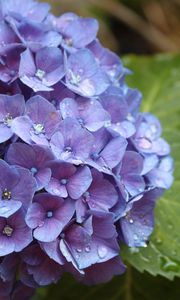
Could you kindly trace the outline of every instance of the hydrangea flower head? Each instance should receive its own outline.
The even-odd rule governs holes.
[[[125,68],[117,55],[102,46],[97,37],[98,23],[95,19],[80,17],[73,13],[66,13],[58,17],[53,16],[49,11],[49,5],[32,0],[0,0],[0,170],[0,299],[29,299],[37,288],[57,282],[66,271],[70,272],[77,280],[89,285],[107,282],[115,275],[122,274],[126,268],[120,257],[120,244],[124,243],[131,247],[146,247],[154,226],[154,208],[157,200],[164,190],[169,188],[173,181],[173,161],[170,155],[170,145],[161,137],[162,129],[159,120],[148,112],[140,113],[141,93],[127,86],[125,79],[130,72]]]

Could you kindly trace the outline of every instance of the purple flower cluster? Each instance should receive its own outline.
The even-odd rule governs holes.
[[[64,272],[70,272],[79,280],[87,284],[95,284],[108,281],[115,275],[125,272],[125,267],[120,257],[120,242],[124,242],[130,247],[145,247],[153,228],[153,211],[156,201],[160,194],[172,184],[173,161],[169,155],[170,147],[161,136],[161,126],[157,118],[149,113],[139,113],[141,95],[138,90],[129,88],[125,82],[125,77],[129,72],[122,64],[117,55],[102,46],[97,38],[98,24],[96,20],[89,18],[82,18],[72,13],[66,13],[57,18],[49,12],[49,5],[30,0],[0,0],[0,178],[0,300],[28,299],[37,287],[51,284],[58,281]]]

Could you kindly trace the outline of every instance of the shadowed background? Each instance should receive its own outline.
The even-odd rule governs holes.
[[[64,13],[62,12],[72,11],[77,13],[82,16],[91,16],[95,17],[99,20],[100,24],[99,38],[105,46],[120,54],[134,53],[141,54],[150,54],[162,52],[179,52],[180,48],[180,0],[46,0],[42,2],[47,2],[51,4],[53,9],[53,13],[57,15]]]

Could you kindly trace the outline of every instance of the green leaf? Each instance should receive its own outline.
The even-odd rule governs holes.
[[[142,274],[138,272],[133,268],[129,267],[127,271],[123,276],[119,276],[115,277],[112,281],[106,284],[88,287],[76,282],[71,276],[65,275],[62,279],[57,285],[53,285],[47,289],[40,289],[37,294],[32,300],[51,300],[49,299],[58,300],[102,300],[154,300],[160,299],[169,300],[179,300],[179,288],[180,280],[177,279],[172,282],[160,276],[154,277],[146,273]]]
[[[127,67],[134,71],[134,75],[128,78],[129,86],[136,87],[142,92],[143,96],[142,110],[154,113],[161,120],[164,130],[163,135],[171,145],[172,151],[172,155],[175,161],[175,181],[172,188],[164,194],[162,198],[158,202],[155,211],[155,228],[147,248],[139,249],[129,249],[124,246],[122,253],[125,260],[142,272],[145,270],[154,275],[160,274],[167,278],[172,279],[176,276],[180,277],[180,200],[179,195],[180,173],[180,89],[180,55],[172,55],[160,55],[149,58],[147,57],[140,58],[133,56],[124,58],[124,62]]]

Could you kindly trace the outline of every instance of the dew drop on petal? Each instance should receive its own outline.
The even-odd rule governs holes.
[[[135,234],[133,236],[134,241],[137,241],[138,240],[138,236],[139,235]]]
[[[85,252],[87,252],[87,253],[91,251],[91,249],[90,245],[87,245],[85,248]]]
[[[176,262],[172,260],[167,257],[160,257],[160,259],[161,265],[160,265],[162,270],[166,272],[171,272],[169,271],[177,272],[179,271],[179,267],[177,263]]]
[[[76,248],[76,251],[79,253],[83,252],[82,251],[82,249],[80,248]]]
[[[130,253],[135,254],[135,253],[139,253],[139,248],[135,247],[130,247],[129,249]]]
[[[107,252],[108,252],[106,247],[104,246],[99,246],[98,249],[98,254],[101,259],[105,258],[107,254]]]

